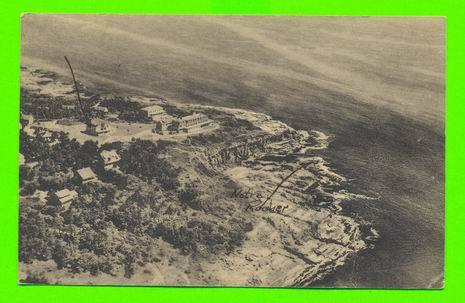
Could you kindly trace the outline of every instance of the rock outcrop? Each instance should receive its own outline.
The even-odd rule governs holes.
[[[224,165],[230,163],[238,163],[256,155],[258,153],[263,153],[267,151],[267,146],[272,143],[281,141],[290,135],[290,131],[287,130],[278,134],[265,134],[261,136],[253,138],[249,138],[243,142],[238,142],[230,144],[230,146],[222,147],[215,150],[207,153],[207,157],[209,162],[211,166]]]

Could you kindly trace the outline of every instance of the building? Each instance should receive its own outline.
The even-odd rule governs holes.
[[[86,133],[96,136],[110,132],[110,126],[104,120],[98,119],[93,119],[87,124],[86,129]]]
[[[84,168],[77,170],[78,175],[83,183],[85,184],[91,182],[97,181],[97,177],[90,167],[85,167],[87,168]]]
[[[115,163],[119,162],[121,158],[120,157],[117,153],[116,150],[111,150],[109,151],[105,150],[101,152],[100,155],[104,163],[106,169],[113,168]]]
[[[179,120],[178,127],[178,131],[190,132],[188,131],[191,129],[197,127],[201,127],[206,125],[210,123],[211,121],[206,115],[198,113],[194,113],[194,114],[187,116],[183,117]]]
[[[71,203],[72,202],[78,197],[78,193],[74,190],[64,189],[53,193],[49,198],[49,204],[59,206],[63,206],[67,209]]]
[[[35,191],[32,196],[31,194],[31,199],[35,202],[39,204],[46,204],[49,195],[48,191],[35,190]]]
[[[148,107],[142,108],[142,110],[145,114],[147,118],[152,120],[155,121],[156,121],[158,116],[164,115],[165,113],[164,109],[160,106],[156,105],[153,105]]]

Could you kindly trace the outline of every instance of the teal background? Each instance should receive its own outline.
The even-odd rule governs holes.
[[[0,31],[2,56],[0,56],[0,77],[1,99],[0,108],[2,136],[0,147],[1,200],[0,223],[1,252],[0,302],[51,302],[55,301],[66,302],[150,302],[163,301],[182,302],[191,301],[214,302],[376,302],[465,302],[465,248],[464,241],[465,205],[462,193],[465,152],[463,117],[465,113],[463,99],[464,91],[465,49],[464,44],[465,6],[463,1],[387,0],[369,1],[342,0],[308,1],[258,0],[254,1],[188,0],[155,1],[143,0],[39,0],[22,1],[3,1],[0,5]],[[18,150],[20,14],[24,12],[57,13],[126,13],[149,14],[263,14],[286,15],[330,15],[447,16],[447,51],[446,184],[446,265],[445,290],[376,290],[362,289],[354,290],[219,288],[136,287],[80,286],[18,286],[17,279]]]

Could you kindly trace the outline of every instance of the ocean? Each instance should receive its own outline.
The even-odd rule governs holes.
[[[318,126],[323,126],[320,130],[334,137],[328,148],[320,152],[334,170],[349,179],[348,186],[351,192],[366,194],[373,197],[379,196],[379,200],[366,200],[343,203],[343,213],[371,222],[379,233],[380,237],[373,248],[365,251],[353,258],[344,266],[321,281],[310,286],[315,287],[400,288],[416,288],[441,287],[444,265],[444,136],[425,125],[386,110],[384,114],[379,113],[366,121],[356,120],[350,121],[341,117],[342,122],[332,125],[322,122]],[[296,118],[303,112],[297,111],[292,115],[281,120],[297,127],[305,128],[305,122],[300,124]],[[390,118],[379,119],[379,115],[386,115]],[[306,125],[311,128],[318,125]]]

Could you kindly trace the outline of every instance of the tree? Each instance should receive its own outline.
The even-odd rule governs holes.
[[[63,132],[55,133],[58,143],[53,146],[51,152],[50,158],[61,165],[63,167],[71,168],[76,168],[76,153],[80,150],[81,146],[77,140],[73,138],[74,139],[69,139],[67,135]]]
[[[43,214],[37,210],[26,205],[22,205],[19,221],[20,238],[19,241],[19,260],[25,262],[30,262],[34,259],[41,260],[47,260],[51,258],[54,244],[59,236],[58,232],[62,227],[62,221],[47,214]]]
[[[79,149],[75,154],[76,161],[79,168],[91,166],[97,165],[96,164],[101,161],[101,158],[100,158],[98,146],[96,141],[95,141],[88,140],[83,143]]]
[[[20,152],[25,156],[26,162],[43,160],[48,158],[50,151],[49,145],[47,144],[43,135],[43,131],[36,129],[36,137],[32,137],[28,135],[25,131],[21,130],[20,133]]]
[[[137,139],[135,142],[131,143],[127,149],[122,152],[120,163],[121,170],[126,173],[135,175],[146,180],[156,180],[165,190],[171,190],[178,187],[178,183],[177,178],[178,174],[178,170],[173,167],[167,160],[159,157],[159,156],[165,149],[165,145],[157,144],[151,141]]]

